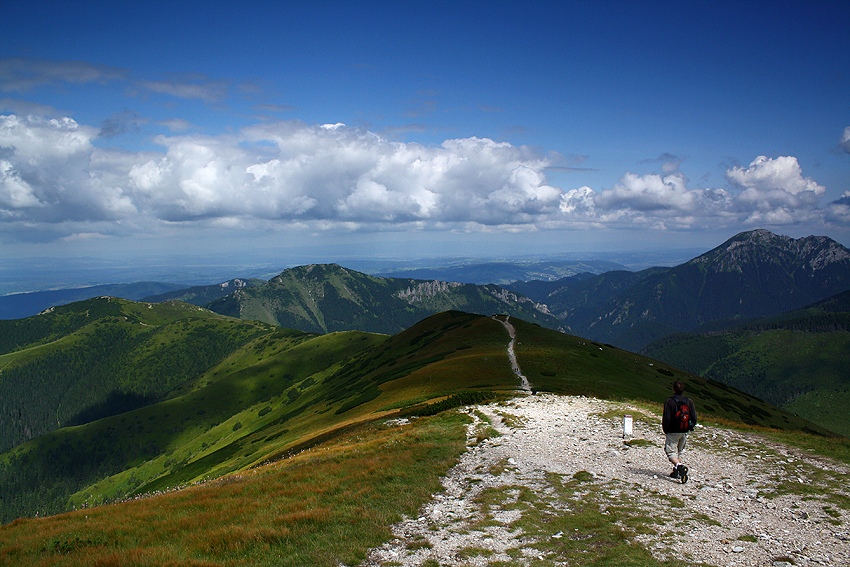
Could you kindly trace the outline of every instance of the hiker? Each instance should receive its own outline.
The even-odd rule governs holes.
[[[688,479],[688,467],[682,462],[687,440],[688,432],[693,430],[697,422],[697,416],[693,401],[684,395],[685,385],[680,381],[675,381],[672,386],[674,394],[665,401],[662,420],[662,429],[666,435],[665,446],[665,452],[674,469],[669,476],[675,479],[679,479],[684,484]]]

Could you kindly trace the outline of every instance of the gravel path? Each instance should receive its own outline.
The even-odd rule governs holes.
[[[522,372],[518,363],[515,351],[516,337],[515,329],[510,322],[510,317],[506,316],[503,320],[495,316],[493,318],[503,324],[509,334],[510,340],[507,348],[507,352],[511,365],[513,371],[521,381],[520,388],[526,392],[531,392],[530,384],[527,378]]]
[[[523,395],[508,402],[467,409],[475,421],[469,428],[469,449],[444,479],[444,491],[434,496],[415,518],[408,518],[393,527],[395,539],[370,552],[364,566],[414,566],[581,565],[566,554],[566,546],[592,545],[595,534],[564,529],[571,516],[591,505],[594,513],[609,514],[623,537],[642,546],[659,559],[675,559],[717,566],[850,566],[850,469],[802,455],[799,451],[754,436],[711,427],[699,427],[690,437],[686,462],[692,473],[687,485],[669,478],[658,414],[640,408],[588,398],[547,395]],[[633,415],[634,431],[628,445],[623,438],[623,415]]]

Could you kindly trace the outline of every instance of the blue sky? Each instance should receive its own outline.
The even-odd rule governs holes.
[[[37,2],[0,1],[0,252],[4,257],[87,256],[134,259],[152,255],[280,258],[307,251],[321,261],[357,256],[509,256],[616,249],[711,248],[740,231],[763,227],[788,236],[826,235],[850,246],[850,60],[847,56],[850,3],[839,2]]]

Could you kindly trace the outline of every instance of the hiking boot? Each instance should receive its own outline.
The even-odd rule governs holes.
[[[676,469],[677,474],[683,484],[688,481],[688,467],[682,464],[679,464]]]
[[[672,471],[669,476],[671,477],[669,478],[678,479],[679,477],[679,472],[677,467],[674,467]]]

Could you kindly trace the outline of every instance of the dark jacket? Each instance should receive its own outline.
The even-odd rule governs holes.
[[[665,433],[680,433],[690,431],[697,422],[697,414],[692,400],[683,395],[672,395],[665,403],[662,420],[662,428]],[[691,424],[689,428],[682,429],[677,422],[676,414],[679,406],[683,401],[688,405],[690,412],[690,418]]]

